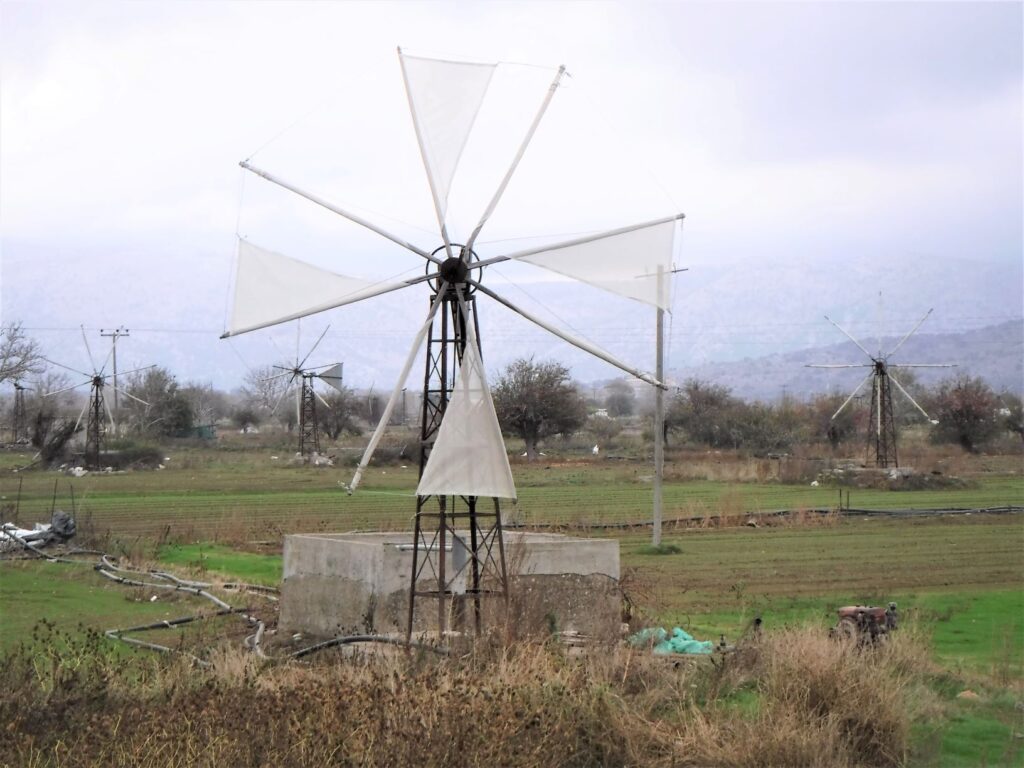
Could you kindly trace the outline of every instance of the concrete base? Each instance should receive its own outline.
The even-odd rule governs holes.
[[[323,636],[363,633],[403,633],[406,627],[412,560],[412,535],[399,533],[350,533],[342,534],[302,534],[285,536],[280,619],[281,630]],[[620,625],[619,548],[616,540],[575,538],[562,535],[505,531],[504,539],[510,586],[509,614],[505,616],[503,600],[485,597],[481,602],[485,625],[509,627],[518,637],[572,629],[594,637],[615,637]],[[415,631],[434,631],[437,627],[437,602],[429,598],[418,598]],[[459,600],[453,606],[453,626],[458,628]],[[451,552],[446,554],[446,568],[451,568]],[[468,604],[462,608],[466,614],[472,610]]]

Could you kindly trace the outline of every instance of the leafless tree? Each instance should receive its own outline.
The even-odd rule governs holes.
[[[295,389],[289,385],[291,376],[287,375],[279,375],[285,372],[272,366],[262,366],[251,370],[245,377],[242,391],[245,404],[266,416],[272,415],[289,429],[293,427],[296,420],[294,397],[288,395],[289,390]]]
[[[42,370],[41,351],[36,341],[28,337],[25,333],[20,322],[16,322],[0,329],[0,383],[9,380],[19,380],[33,373],[37,373]]]

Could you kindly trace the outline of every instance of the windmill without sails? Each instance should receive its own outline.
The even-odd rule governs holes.
[[[275,411],[293,384],[298,380],[299,386],[296,391],[297,398],[296,403],[299,439],[297,452],[301,455],[305,456],[320,452],[319,429],[316,407],[317,399],[327,408],[331,408],[330,404],[314,389],[314,379],[320,379],[337,391],[342,391],[343,363],[335,363],[319,366],[308,367],[304,366],[323,339],[330,327],[328,326],[303,358],[299,360],[297,340],[295,364],[291,366],[272,366],[284,372],[263,379],[267,381],[289,376],[285,388],[271,412]]]
[[[106,435],[108,418],[112,432],[115,427],[114,415],[104,397],[104,389],[109,386],[113,391],[147,406],[149,403],[121,389],[108,380],[111,376],[105,372],[113,350],[107,356],[102,365],[97,368],[83,328],[82,337],[93,372],[89,374],[45,358],[46,362],[85,377],[85,380],[53,392],[46,393],[43,397],[51,397],[86,385],[90,386],[90,395],[77,420],[75,429],[76,433],[85,417],[86,421],[86,436],[84,462],[86,469],[98,469]],[[155,367],[150,365],[117,374],[123,376]]]
[[[932,424],[937,424],[911,396],[891,372],[895,369],[931,368],[955,367],[954,364],[891,364],[889,360],[921,326],[934,310],[930,308],[919,322],[887,353],[882,352],[880,340],[878,353],[873,355],[855,338],[826,315],[825,318],[852,341],[870,359],[870,363],[836,364],[810,364],[805,367],[834,369],[868,367],[870,371],[832,416],[832,421],[845,409],[868,381],[872,381],[871,401],[867,440],[867,465],[881,468],[898,467],[897,439],[892,397],[892,385],[896,387],[911,404]]]

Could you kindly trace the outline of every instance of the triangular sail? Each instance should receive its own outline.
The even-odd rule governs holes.
[[[417,489],[417,495],[451,495],[482,496],[515,499],[516,492],[500,428],[483,367],[474,340],[470,339],[466,346],[458,378]]]
[[[412,113],[439,217],[443,220],[452,179],[496,67],[492,64],[456,62],[410,56],[400,53]]]
[[[671,219],[596,238],[581,238],[582,242],[575,241],[545,250],[534,251],[524,255],[511,254],[511,258],[523,261],[587,283],[596,287],[667,310],[671,308],[671,277],[677,219]]]
[[[355,300],[363,293],[372,295],[381,289],[382,284],[340,275],[260,247],[239,237],[234,299],[228,332],[233,334],[293,319],[334,307],[344,300]]]
[[[318,377],[331,387],[340,392],[343,391],[343,376],[343,363],[338,363],[325,370],[318,374]]]

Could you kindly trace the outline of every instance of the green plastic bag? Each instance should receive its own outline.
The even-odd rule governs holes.
[[[677,654],[711,654],[714,646],[711,641],[697,641],[688,633],[678,627],[673,628],[671,635],[662,627],[644,629],[629,638],[630,644],[636,646],[651,646],[653,653],[660,655]]]

